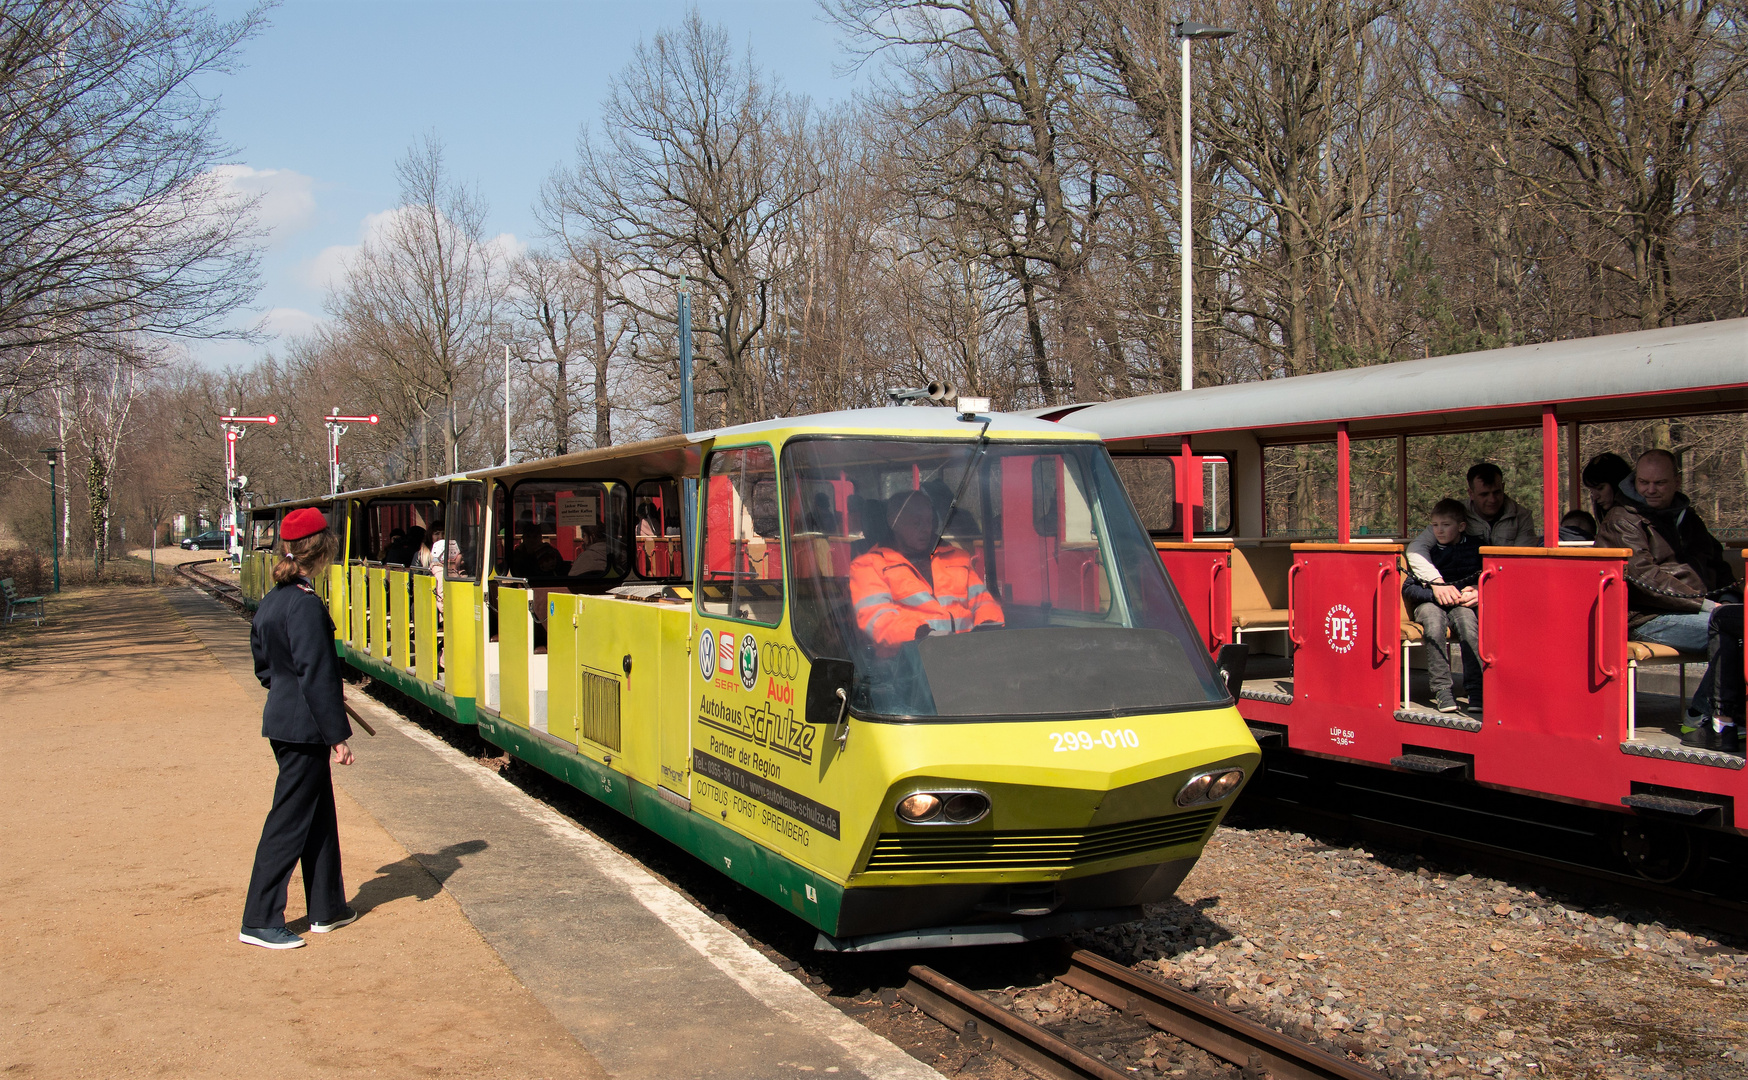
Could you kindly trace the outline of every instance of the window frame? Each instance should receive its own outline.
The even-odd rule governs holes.
[[[1224,538],[1237,536],[1238,520],[1236,498],[1237,452],[1228,450],[1199,451],[1192,449],[1192,455],[1203,459],[1218,458],[1226,463],[1228,478],[1224,511],[1227,519],[1226,528],[1218,530],[1207,529],[1198,524],[1194,531],[1196,537]],[[1142,521],[1149,535],[1156,540],[1168,540],[1182,535],[1181,502],[1175,498],[1175,470],[1173,474],[1174,484],[1170,525],[1162,529],[1150,528]],[[1127,459],[1150,459],[1169,462],[1181,459],[1181,452],[1147,451],[1118,451],[1107,448],[1115,467]],[[1128,492],[1124,484],[1132,504],[1136,503],[1134,492]],[[1120,470],[1118,476],[1119,482],[1123,479]],[[1137,518],[1141,519],[1137,503]]]
[[[691,578],[694,610],[697,616],[772,629],[782,627],[789,616],[791,570],[789,563],[793,546],[786,534],[787,508],[781,465],[782,448],[768,441],[761,441],[724,447],[713,447],[700,466],[698,513],[699,524],[692,542],[695,546]],[[781,586],[778,610],[773,620],[768,622],[708,611],[704,607],[704,579],[709,528],[709,483],[712,478],[711,467],[717,455],[755,450],[762,448],[770,452],[777,504],[777,532],[782,551],[776,579]]]
[[[505,533],[507,540],[504,551],[505,571],[497,576],[527,583],[530,588],[560,588],[559,580],[554,578],[519,577],[508,572],[510,555],[515,549],[517,534],[515,517],[517,491],[525,484],[538,483],[577,484],[598,484],[604,487],[603,506],[611,502],[613,485],[626,491],[626,511],[620,540],[626,555],[626,564],[622,574],[573,580],[622,584],[631,576],[634,565],[630,546],[634,530],[631,511],[634,486],[618,476],[565,476],[559,477],[537,476],[522,476],[509,483],[499,480],[496,488],[505,492]],[[567,573],[564,577],[565,587],[573,581]],[[608,534],[603,527],[603,539]]]

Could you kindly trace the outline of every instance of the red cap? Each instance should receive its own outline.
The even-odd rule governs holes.
[[[319,510],[312,507],[295,510],[286,515],[281,524],[280,535],[283,540],[289,541],[302,539],[323,531],[327,529],[327,521]]]

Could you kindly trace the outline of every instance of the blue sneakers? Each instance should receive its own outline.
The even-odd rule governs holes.
[[[347,907],[339,918],[328,921],[318,921],[312,920],[309,928],[312,933],[328,933],[350,924],[359,918],[359,913],[355,910]]]
[[[255,945],[266,948],[282,950],[302,947],[307,943],[300,937],[281,926],[277,927],[258,928],[242,927],[239,936],[239,942]]]

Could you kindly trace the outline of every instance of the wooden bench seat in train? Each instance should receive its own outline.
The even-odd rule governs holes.
[[[1294,556],[1289,545],[1235,546],[1232,551],[1231,571],[1233,640],[1242,642],[1245,632],[1285,631],[1289,624],[1288,579]]]

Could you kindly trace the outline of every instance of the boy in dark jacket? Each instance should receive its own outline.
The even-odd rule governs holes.
[[[1467,509],[1454,499],[1444,499],[1435,505],[1430,516],[1430,529],[1436,542],[1426,555],[1439,574],[1434,580],[1423,582],[1410,576],[1404,581],[1403,594],[1414,620],[1424,626],[1429,683],[1437,709],[1448,714],[1459,710],[1454,695],[1447,639],[1448,630],[1455,630],[1463,651],[1465,681],[1471,713],[1481,712],[1481,674],[1476,654],[1479,632],[1477,583],[1482,566],[1478,543],[1466,534]]]

